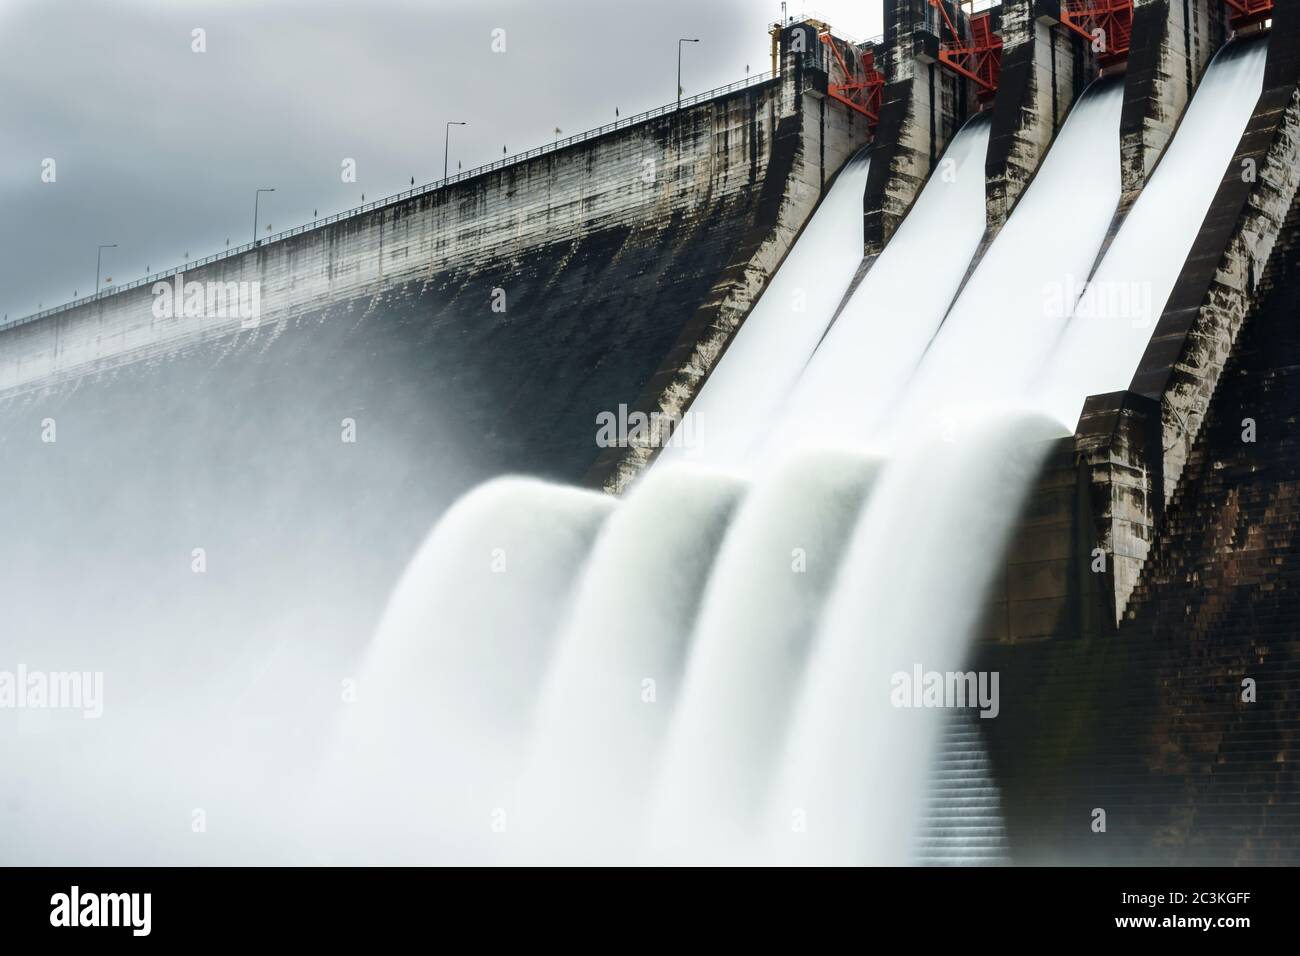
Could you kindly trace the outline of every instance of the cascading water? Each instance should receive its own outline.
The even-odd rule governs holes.
[[[963,672],[970,642],[1022,502],[1060,425],[1031,415],[975,416],[952,436],[928,433],[911,440],[890,462],[859,520],[827,606],[767,810],[767,857],[791,862],[901,864],[911,860],[942,709],[911,706],[921,688],[908,685],[905,703],[893,694],[896,675]]]
[[[880,463],[851,453],[825,451],[796,457],[779,467],[749,495],[729,530],[694,626],[685,684],[675,711],[658,784],[653,853],[665,858],[731,859],[744,852],[746,829],[752,829],[763,807],[762,797],[776,769],[776,761],[814,633],[854,523],[878,471]]]
[[[692,624],[713,560],[744,487],[737,479],[687,468],[659,470],[637,486],[607,523],[593,547],[561,632],[564,638],[550,661],[541,701],[532,724],[533,754],[522,785],[530,808],[523,824],[536,837],[536,851],[544,858],[583,862],[618,861],[637,848],[628,842],[636,832],[643,799],[651,790],[659,746],[678,697]],[[583,837],[595,831],[604,835],[598,842]]]
[[[864,148],[846,164],[740,329],[690,408],[690,415],[707,442],[664,448],[663,462],[686,460],[726,465],[743,459],[762,434],[765,423],[778,413],[781,400],[798,377],[825,330],[862,259],[862,197],[870,166],[870,148]]]
[[[1086,397],[1127,388],[1230,163],[1262,89],[1268,46],[1267,37],[1235,42],[1222,49],[1214,59],[1169,148],[1131,210],[1073,312],[1073,316],[1037,382],[1043,394],[1037,403],[1072,427]]]
[[[402,580],[362,673],[368,704],[344,735],[345,773],[366,778],[360,796],[377,855],[490,860],[861,863],[910,863],[925,822],[927,781],[952,701],[931,698],[929,676],[964,673],[971,639],[1021,508],[1054,437],[1069,434],[1034,381],[1059,339],[1083,334],[1069,291],[1094,265],[1119,201],[1119,83],[1100,80],[1077,104],[1038,175],[954,303],[984,229],[982,168],[989,124],[981,117],[964,128],[913,210],[823,339],[822,335],[856,267],[863,158],[846,169],[696,404],[704,424],[693,457],[751,471],[751,481],[674,467],[656,467],[616,510],[597,496],[530,483],[493,485],[467,498],[445,517]],[[1235,54],[1216,61],[1165,166],[1175,182],[1184,153],[1227,114],[1223,98],[1250,93],[1255,57]],[[992,717],[998,711],[996,674],[946,685]],[[1164,185],[1124,226],[1139,244],[1162,214]],[[1101,344],[1084,352],[1071,388],[1088,388],[1107,372]],[[819,290],[816,308],[793,329],[785,305],[797,290]],[[794,450],[796,433],[819,426],[839,451]],[[839,234],[853,250],[834,255],[825,285],[818,278],[827,245]],[[507,569],[493,578],[490,562],[499,550]],[[863,448],[890,448],[888,460],[872,460]],[[1108,337],[1096,323],[1085,327],[1091,343]],[[772,416],[789,413],[772,441]],[[414,814],[438,822],[413,829]]]
[[[878,403],[893,397],[904,384],[950,306],[968,270],[986,227],[984,169],[991,124],[988,116],[981,114],[962,127],[908,214],[817,349],[777,417],[781,424],[765,444],[765,455],[802,446],[848,444],[878,417]],[[943,236],[942,255],[935,255],[935,236]]]
[[[364,859],[416,861],[435,849],[443,856],[468,862],[495,855],[504,849],[491,842],[493,813],[505,819],[514,811],[517,768],[526,747],[529,723],[553,649],[550,642],[596,536],[614,506],[607,496],[529,480],[499,479],[468,494],[438,523],[409,565],[390,600],[357,681],[357,699],[339,730],[339,742],[323,783],[321,819],[337,831],[365,833],[364,838],[341,840],[347,851],[364,848]]]
[[[973,401],[1018,403],[1068,320],[1070,305],[1062,292],[1076,276],[1088,274],[1096,260],[1119,203],[1121,188],[1119,137],[1124,85],[1121,77],[1097,81],[1084,92],[1034,178],[927,349],[907,388],[898,396],[888,430],[911,427],[923,417],[943,422]]]

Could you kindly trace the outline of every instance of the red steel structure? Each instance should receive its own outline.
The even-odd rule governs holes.
[[[930,0],[931,5],[937,9],[945,23],[947,35],[941,39],[939,58],[942,63],[956,73],[975,82],[980,89],[981,99],[988,99],[996,92],[1001,68],[1003,45],[1002,38],[993,32],[992,9],[969,14],[970,36],[966,37],[951,17],[943,0]]]
[[[1089,42],[1097,50],[1099,62],[1105,67],[1127,60],[1130,48],[1133,20],[1133,0],[1064,0],[1062,7],[1062,23]]]
[[[1272,16],[1274,0],[1225,0],[1231,11],[1232,27],[1240,28],[1263,22]]]
[[[1104,67],[1127,60],[1130,48],[1133,19],[1133,0],[1064,0],[1062,7],[1062,23],[1093,45],[1099,45],[1098,55],[1100,63]],[[1272,16],[1274,0],[1224,0],[1230,10],[1232,26],[1238,29],[1263,22]]]
[[[822,30],[819,37],[828,50],[828,95],[867,117],[872,130],[878,124],[885,82],[884,74],[876,69],[874,63],[874,48],[868,45],[860,51],[847,41],[837,39],[827,30]]]

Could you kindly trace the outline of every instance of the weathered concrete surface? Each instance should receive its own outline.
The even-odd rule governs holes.
[[[1300,180],[1300,8],[1290,5],[1277,8],[1263,93],[1208,214],[1207,218],[1138,368],[1130,388],[1162,402],[1165,498],[1172,496],[1242,322],[1255,303],[1259,283]]]
[[[1083,42],[1054,18],[1055,6],[1042,0],[1006,0],[1002,6],[1003,67],[995,101],[988,157],[986,164],[989,230],[999,230],[1032,179],[1070,109],[1092,75],[1096,60]]]
[[[937,13],[925,0],[885,0],[884,68],[887,81],[880,120],[873,143],[873,159],[864,195],[864,255],[871,257],[879,254],[915,200],[941,154],[976,104],[971,83],[940,67],[937,61],[940,40]]]
[[[545,155],[186,272],[187,281],[260,282],[263,323],[274,326],[341,301],[377,295],[405,282],[427,280],[443,271],[475,271],[504,262],[524,262],[537,247],[584,241],[604,229],[658,229],[666,242],[686,224],[714,215],[728,202],[748,203],[767,180],[779,121],[799,109],[791,86],[774,81]],[[0,333],[0,394],[42,386],[96,369],[157,357],[182,344],[231,334],[239,323],[214,319],[158,320],[150,314],[151,290],[139,287]],[[822,178],[834,171],[837,155],[814,142],[793,199],[790,219],[809,208]],[[504,288],[508,302],[519,299],[507,276]],[[809,120],[809,132],[819,133],[819,112]]]
[[[819,78],[824,91],[824,76],[817,68],[822,49],[811,27],[798,24],[785,30],[781,38],[784,112],[776,123],[768,174],[757,197],[754,220],[706,298],[702,301],[635,405],[633,410],[660,417],[656,421],[667,423],[679,421],[734,337],[735,333],[788,252],[817,203],[829,178],[869,137],[866,118],[817,92]],[[657,455],[668,435],[657,433],[628,447],[606,450],[586,478],[587,483],[614,493],[622,492]],[[802,32],[802,48],[815,54],[800,54],[791,49],[791,38]]]
[[[1253,116],[1127,393],[1089,398],[1076,438],[1080,465],[1089,475],[1098,546],[1108,558],[1106,602],[1114,622],[1122,620],[1132,591],[1138,586],[1160,515],[1177,488],[1181,472],[1245,315],[1257,304],[1260,282],[1285,216],[1296,193],[1300,152],[1300,74],[1294,20],[1275,26],[1264,93]],[[1125,427],[1096,427],[1118,408],[1134,419]],[[1139,396],[1159,404],[1159,415],[1141,407]],[[1158,426],[1159,440],[1152,439],[1146,429]],[[1076,629],[1068,622],[1058,633],[1073,633]],[[1112,235],[1126,212],[1122,206]]]
[[[981,721],[1003,807],[1013,862],[1161,865],[1295,865],[1300,862],[1300,783],[1296,731],[1300,721],[1300,477],[1300,271],[1300,203],[1293,203],[1258,293],[1262,304],[1246,320],[1174,497],[1160,521],[1142,576],[1118,633],[1026,645],[984,644],[973,666],[1001,674],[1001,712],[997,720]],[[1091,830],[1094,808],[1106,809],[1108,830],[1102,835]],[[1242,419],[1257,420],[1255,441],[1243,441]]]
[[[1090,573],[1096,534],[1092,518],[1094,506],[1090,492],[1088,470],[1080,466],[1072,439],[1063,439],[1055,443],[1044,464],[1042,474],[1026,502],[1002,563],[1002,572],[989,600],[980,640],[1005,644],[1017,644],[1055,638],[1075,638],[1113,631],[1113,610],[1106,599],[1103,577]]]
[[[990,600],[983,640],[1012,644],[1048,639],[1080,639],[1113,634],[1123,617],[1128,597],[1138,582],[1165,506],[1162,494],[1159,403],[1130,391],[1089,397],[1074,437],[1057,442],[1022,512],[1005,559],[1005,571]]]
[[[1088,397],[1075,436],[1075,451],[1089,486],[1091,525],[1096,532],[1095,543],[1099,580],[1105,582],[1107,628],[1113,628],[1122,619],[1128,599],[1139,578],[1153,540],[1157,522],[1164,512],[1159,405],[1154,400],[1128,392]]]
[[[1276,26],[1263,95],[1129,391],[1089,398],[1074,440],[1076,478],[1088,489],[1087,508],[1071,517],[1067,500],[1070,475],[1047,469],[1035,495],[1010,560],[1009,578],[994,598],[989,637],[1003,642],[1108,633],[1123,619],[1131,594],[1138,585],[1167,500],[1174,494],[1182,466],[1243,318],[1255,304],[1261,276],[1296,190],[1298,57],[1294,20]],[[1179,85],[1134,83],[1131,73],[1126,85],[1126,112],[1133,106],[1132,91],[1139,89],[1156,115],[1161,93]],[[1150,36],[1165,35],[1167,25],[1148,10],[1136,27]],[[1104,571],[1081,579],[1072,569],[1090,563],[1093,548],[1104,555]],[[1056,515],[1055,522],[1036,521],[1036,509]],[[1245,168],[1257,171],[1257,183],[1242,177]],[[1125,213],[1121,208],[1112,235]]]
[[[1227,5],[1220,0],[1136,0],[1121,127],[1121,142],[1123,197],[1121,209],[1128,209],[1148,179],[1167,146],[1214,54],[1228,39]]]
[[[1300,618],[1300,514],[1297,510],[1300,338],[1294,318],[1300,306],[1300,196],[1294,186],[1295,53],[1271,60],[1264,96],[1238,158],[1257,159],[1260,182],[1244,184],[1231,168],[1198,243],[1211,263],[1180,293],[1202,306],[1187,309],[1171,360],[1149,372],[1150,392],[1091,397],[1076,437],[1076,474],[1087,479],[1090,500],[1081,524],[1068,527],[1068,461],[1048,468],[1009,561],[1029,566],[1029,593],[1005,592],[991,612],[1011,620],[1018,598],[1023,612],[980,646],[973,666],[1001,674],[1001,715],[980,727],[1001,795],[1009,851],[1013,862],[1166,865],[1295,865],[1300,859],[1300,775],[1295,774],[1295,727],[1300,723],[1296,625]],[[1106,573],[1083,576],[1077,598],[1061,594],[1083,557],[1077,543],[1080,528],[1094,535],[1109,563]],[[1096,630],[1087,622],[1089,576],[1101,585],[1102,610],[1123,615],[1118,629],[1109,615]],[[1193,401],[1205,401],[1197,426],[1170,427],[1172,415],[1195,407]],[[1107,833],[1091,831],[1096,807],[1107,811]],[[1037,625],[1028,619],[1037,602],[1049,613]],[[1179,470],[1175,478],[1159,473],[1169,462]],[[1195,254],[1183,279],[1197,272]],[[1285,51],[1285,31],[1273,39]]]

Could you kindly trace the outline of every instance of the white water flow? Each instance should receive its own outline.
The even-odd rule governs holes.
[[[1042,369],[1038,384],[1042,396],[1038,403],[1068,425],[1075,425],[1086,396],[1127,389],[1225,174],[1245,174],[1228,169],[1262,89],[1268,46],[1267,37],[1232,43],[1216,55],[1170,146],[1128,215],[1081,298],[1050,361]]]
[[[356,681],[355,697],[340,728],[338,750],[321,788],[324,820],[341,837],[336,845],[375,861],[412,862],[417,860],[480,861],[502,851],[490,826],[499,810],[504,819],[515,812],[514,781],[528,740],[530,720],[553,649],[557,625],[598,532],[615,505],[608,496],[525,479],[499,479],[480,487],[459,501],[434,528],[397,585]]]
[[[637,485],[605,525],[593,547],[546,676],[543,694],[532,722],[533,749],[521,790],[527,796],[524,823],[537,858],[572,863],[617,862],[635,851],[642,804],[652,789],[660,744],[679,695],[692,624],[716,554],[744,488],[737,479],[686,468],[657,470]]]
[[[755,466],[751,482],[678,465],[655,468],[623,502],[528,481],[498,481],[468,496],[443,519],[402,579],[370,651],[331,786],[360,796],[345,817],[363,831],[364,856],[391,861],[907,863],[914,860],[929,777],[953,694],[990,715],[999,711],[996,685],[932,679],[966,671],[971,643],[1019,515],[1054,438],[1069,433],[1031,388],[1075,309],[1073,289],[1095,262],[1119,199],[1119,84],[1102,80],[1078,102],[1038,174],[955,303],[951,303],[984,229],[983,171],[988,119],[976,119],[959,134],[911,213],[804,367],[834,308],[833,287],[795,330],[781,298],[816,287],[828,232],[807,231],[768,292],[769,309],[744,348],[731,350],[702,395],[720,418],[699,428],[699,458]],[[1225,96],[1250,93],[1233,56],[1216,63],[1192,108],[1218,110]],[[819,212],[826,230],[850,205],[860,226],[860,188],[843,176]],[[1095,324],[1079,358],[1081,383],[1102,373],[1105,334]],[[844,231],[852,250],[834,258],[832,285],[849,283],[861,236]],[[1156,244],[1161,206],[1154,199],[1130,225]],[[1222,134],[1190,116],[1181,133],[1195,149]],[[807,431],[838,449],[792,451]],[[1190,213],[1178,224],[1180,248],[1200,224]],[[792,410],[775,442],[767,436],[780,409]],[[892,450],[884,462],[866,457],[871,444]],[[1184,146],[1165,160],[1176,180]]]
[[[964,125],[952,142],[911,209],[813,355],[780,411],[776,433],[766,435],[761,457],[771,457],[799,447],[851,444],[878,417],[880,404],[892,398],[904,386],[957,294],[986,228],[985,163],[990,131],[990,117],[980,114]]]
[[[728,465],[743,459],[758,440],[815,349],[862,260],[863,195],[870,166],[870,147],[858,152],[842,170],[690,407],[695,429],[708,440],[688,446],[669,445],[662,451],[662,460]]]
[[[822,622],[786,742],[777,783],[769,793],[763,860],[824,864],[903,864],[911,862],[922,822],[927,781],[945,710],[929,699],[913,675],[966,671],[971,641],[1021,507],[1060,426],[1043,416],[1025,414],[976,417],[950,439],[929,435],[909,441],[889,463],[856,526]],[[899,687],[895,674],[908,677],[907,687]]]
[[[1121,190],[1120,123],[1124,84],[1122,78],[1098,80],[1084,92],[1045,158],[1042,165],[945,320],[888,417],[886,443],[922,421],[950,426],[972,403],[1016,405],[1020,402],[1068,320],[1074,302],[1063,290],[1077,287],[1096,261],[1119,204]],[[874,436],[857,432],[865,440]]]
[[[830,590],[855,521],[881,463],[846,451],[822,451],[792,459],[775,471],[749,495],[728,532],[695,623],[685,681],[676,709],[659,779],[653,849],[656,858],[679,859],[686,855],[725,862],[745,853],[745,838],[757,823],[826,594]]]

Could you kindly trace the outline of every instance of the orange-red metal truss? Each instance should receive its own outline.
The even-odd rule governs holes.
[[[1001,68],[1003,41],[992,29],[992,10],[970,14],[970,38],[965,37],[954,22],[942,0],[930,0],[931,5],[939,10],[947,28],[947,38],[941,38],[939,58],[942,63],[958,74],[975,82],[980,89],[981,98],[986,99],[996,92]]]
[[[1127,60],[1130,48],[1133,19],[1133,0],[1064,0],[1062,7],[1062,23],[1089,42],[1097,50],[1099,62],[1104,67]]]
[[[859,51],[846,41],[837,40],[827,31],[822,31],[819,37],[830,53],[828,95],[867,117],[871,130],[878,123],[885,82],[884,75],[874,66],[874,50],[870,45]]]
[[[1271,17],[1273,12],[1274,0],[1225,0],[1231,11],[1231,19],[1233,28],[1240,28],[1263,22]]]

